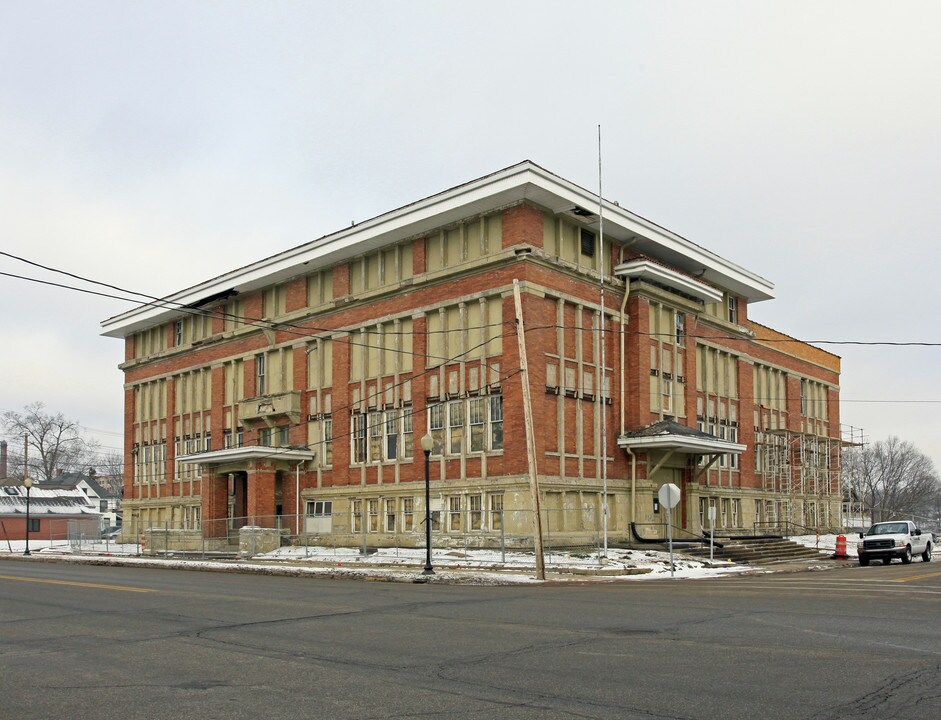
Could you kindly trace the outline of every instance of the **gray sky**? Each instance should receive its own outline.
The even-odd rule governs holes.
[[[597,188],[597,125],[603,125],[605,196],[775,282],[777,299],[751,306],[751,318],[803,340],[941,341],[934,313],[941,210],[937,195],[941,162],[941,4],[934,2],[480,2],[7,2],[0,2],[0,248],[34,261],[159,296],[527,158],[587,188]],[[123,411],[120,341],[99,337],[99,322],[131,305],[0,276],[3,336],[1,409],[17,409],[36,399],[85,424],[104,445],[120,446]],[[872,441],[894,434],[914,442],[941,466],[941,402],[936,386],[941,348],[823,346],[843,357],[842,422],[864,428]],[[70,281],[0,256],[0,271],[63,282]]]

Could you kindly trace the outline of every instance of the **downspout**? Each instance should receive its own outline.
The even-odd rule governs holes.
[[[296,525],[295,532],[299,537],[301,528],[300,517],[300,505],[299,482],[299,470],[304,461],[300,459],[295,468],[295,523]]]

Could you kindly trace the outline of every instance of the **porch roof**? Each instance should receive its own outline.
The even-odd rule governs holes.
[[[731,442],[693,428],[682,425],[672,420],[663,420],[635,430],[628,431],[619,437],[617,442],[619,447],[634,450],[666,450],[688,454],[706,455],[729,454],[739,454],[748,449],[746,445]]]
[[[317,453],[305,448],[257,446],[250,446],[227,448],[219,450],[201,452],[178,456],[177,460],[181,463],[195,465],[210,465],[243,462],[257,460],[281,460],[297,462],[311,461],[315,459]]]

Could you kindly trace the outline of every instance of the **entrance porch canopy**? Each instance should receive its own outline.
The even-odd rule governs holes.
[[[710,456],[710,461],[696,472],[696,477],[700,476],[714,464],[722,455],[731,454],[739,455],[747,449],[746,445],[731,442],[693,428],[682,425],[672,420],[663,420],[636,430],[627,431],[617,439],[618,446],[632,452],[665,451],[665,455],[649,473],[651,475],[664,465],[669,458],[676,454]]]
[[[311,461],[315,459],[316,453],[312,450],[287,447],[245,446],[182,455],[177,458],[179,462],[186,464],[203,465],[233,464],[261,460],[281,460],[295,463]]]

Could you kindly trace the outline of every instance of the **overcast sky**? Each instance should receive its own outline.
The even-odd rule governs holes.
[[[751,318],[804,340],[941,342],[935,298],[939,263],[941,132],[941,4],[934,2],[483,2],[52,2],[0,1],[0,249],[37,262],[142,292],[162,295],[528,158],[592,190],[597,187],[597,125],[602,125],[604,196],[775,282],[777,299],[750,306]],[[106,446],[121,446],[122,409],[121,341],[100,337],[99,321],[128,309],[130,304],[0,276],[3,340],[1,409],[19,409],[34,399],[83,423]],[[843,357],[841,420],[877,440],[893,434],[914,442],[941,466],[941,392],[937,387],[941,347],[821,346]],[[72,284],[70,280],[0,256],[0,271]]]

